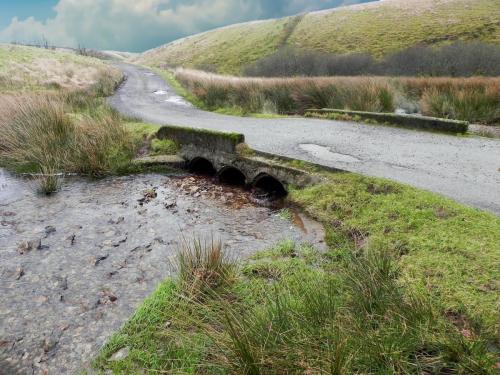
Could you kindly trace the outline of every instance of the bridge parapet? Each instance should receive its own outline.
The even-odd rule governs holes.
[[[208,130],[186,128],[170,126],[165,126],[158,131],[158,139],[170,139],[178,143],[180,148],[179,155],[186,160],[188,166],[194,162],[204,161],[204,165],[211,166],[213,171],[219,175],[231,168],[236,169],[244,175],[245,186],[264,188],[272,185],[274,189],[280,188],[276,183],[280,184],[285,195],[289,185],[301,187],[311,184],[314,179],[311,175],[303,171],[289,166],[266,157],[254,155],[249,156],[240,154],[238,146],[244,143],[244,138],[243,134],[216,132]],[[206,164],[207,160],[210,165]]]

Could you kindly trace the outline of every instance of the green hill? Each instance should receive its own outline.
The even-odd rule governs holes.
[[[133,60],[138,63],[154,66],[165,64],[199,68],[215,67],[220,73],[238,74],[244,66],[254,62],[284,46],[288,46],[334,53],[366,52],[378,57],[418,44],[437,45],[450,41],[463,40],[479,40],[496,43],[500,43],[500,0],[382,0],[376,2],[339,8],[279,19],[238,24],[181,39],[146,52]]]

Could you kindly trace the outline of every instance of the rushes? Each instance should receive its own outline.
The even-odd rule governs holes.
[[[0,99],[0,162],[14,169],[34,172],[45,171],[70,172],[74,172],[97,176],[115,171],[130,160],[132,152],[132,143],[129,135],[122,126],[120,120],[115,114],[104,107],[101,111],[88,114],[69,115],[71,108],[64,100],[64,95],[52,94],[24,95],[4,96]],[[46,180],[44,184],[53,185]]]
[[[313,107],[331,107],[361,110],[377,110],[390,111],[394,109],[392,95],[383,79],[358,77],[348,78],[339,77],[335,78],[324,77],[320,78],[242,78],[221,76],[189,70],[178,70],[175,77],[211,110],[227,107],[236,107],[247,113],[264,112],[273,107],[277,113],[285,113],[301,111]]]
[[[197,71],[180,69],[176,71],[176,77],[208,110],[231,109],[238,113],[265,113],[274,112],[279,114],[300,113],[309,108],[329,108],[379,112],[393,112],[397,107],[404,108],[410,103],[417,106],[416,110],[426,115],[464,120],[477,123],[494,124],[499,123],[500,78],[417,78],[365,77],[361,76],[351,77],[304,77],[282,78],[243,78],[213,74]]]
[[[218,241],[203,242],[199,239],[195,239],[189,242],[185,239],[178,253],[177,264],[177,269],[180,281],[185,291],[189,296],[201,295],[215,291],[219,288],[230,284],[234,277],[235,263],[222,248],[222,243]]]

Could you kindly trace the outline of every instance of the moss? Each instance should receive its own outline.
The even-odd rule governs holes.
[[[174,141],[166,139],[153,139],[151,143],[151,148],[153,156],[154,155],[175,155],[178,151],[179,147],[178,146]]]
[[[209,135],[228,140],[236,145],[244,142],[244,136],[239,133],[218,131],[214,130],[206,129],[201,129],[188,127],[174,126],[167,125],[160,127],[167,131],[182,132],[188,134]]]

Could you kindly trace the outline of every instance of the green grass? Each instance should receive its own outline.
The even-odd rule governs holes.
[[[479,40],[496,43],[500,41],[498,9],[498,2],[494,0],[460,0],[448,1],[406,0],[389,2],[366,7],[360,10],[345,9],[325,14],[309,14],[305,16],[290,38],[290,45],[300,47],[311,47],[321,51],[339,53],[353,53],[358,52],[369,53],[378,57],[418,44],[433,45],[456,40]]]
[[[229,27],[201,34],[183,39],[181,42],[167,45],[151,51],[135,60],[140,64],[159,67],[163,64],[180,65],[203,68],[210,66],[216,66],[220,73],[239,73],[239,67],[250,62],[254,62],[265,56],[274,52],[279,44],[287,23],[287,19],[243,24],[235,27]]]
[[[116,69],[112,68],[102,61],[94,58],[77,55],[73,53],[50,50],[46,49],[5,44],[0,44],[0,92],[44,90],[57,91],[62,88],[69,89],[86,89],[97,84],[101,80],[103,75],[106,74],[116,81],[120,81],[121,73]]]
[[[159,140],[161,139],[153,139],[151,143],[151,150],[153,155],[176,155],[179,147],[174,141],[167,139]]]
[[[190,280],[189,275],[212,275],[196,266],[194,271],[185,271],[181,279],[167,280],[145,302],[123,329],[111,338],[95,361],[95,366],[102,371],[110,369],[115,373],[136,373],[141,371],[190,374],[199,373],[219,374],[366,373],[382,374],[397,373],[411,374],[423,373],[492,374],[498,345],[498,326],[500,250],[500,219],[490,214],[465,207],[434,194],[384,180],[347,173],[323,173],[324,182],[316,186],[291,191],[290,200],[326,225],[329,250],[324,253],[286,241],[256,254],[237,269],[223,286],[217,282],[203,293],[194,293],[182,280]],[[130,349],[130,355],[124,360],[113,362],[107,359],[124,346]],[[189,264],[209,264],[206,260]]]
[[[162,65],[182,66],[201,69],[214,68],[221,74],[240,74],[244,67],[274,52],[285,45],[304,49],[321,51],[331,53],[352,53],[357,52],[370,53],[377,57],[419,44],[438,45],[451,41],[462,40],[466,41],[477,40],[494,43],[500,43],[498,4],[497,0],[453,0],[449,1],[413,0],[401,0],[349,8],[344,8],[329,12],[307,14],[302,17],[293,17],[232,26],[189,37],[146,52],[137,59],[138,63],[158,67]]]

